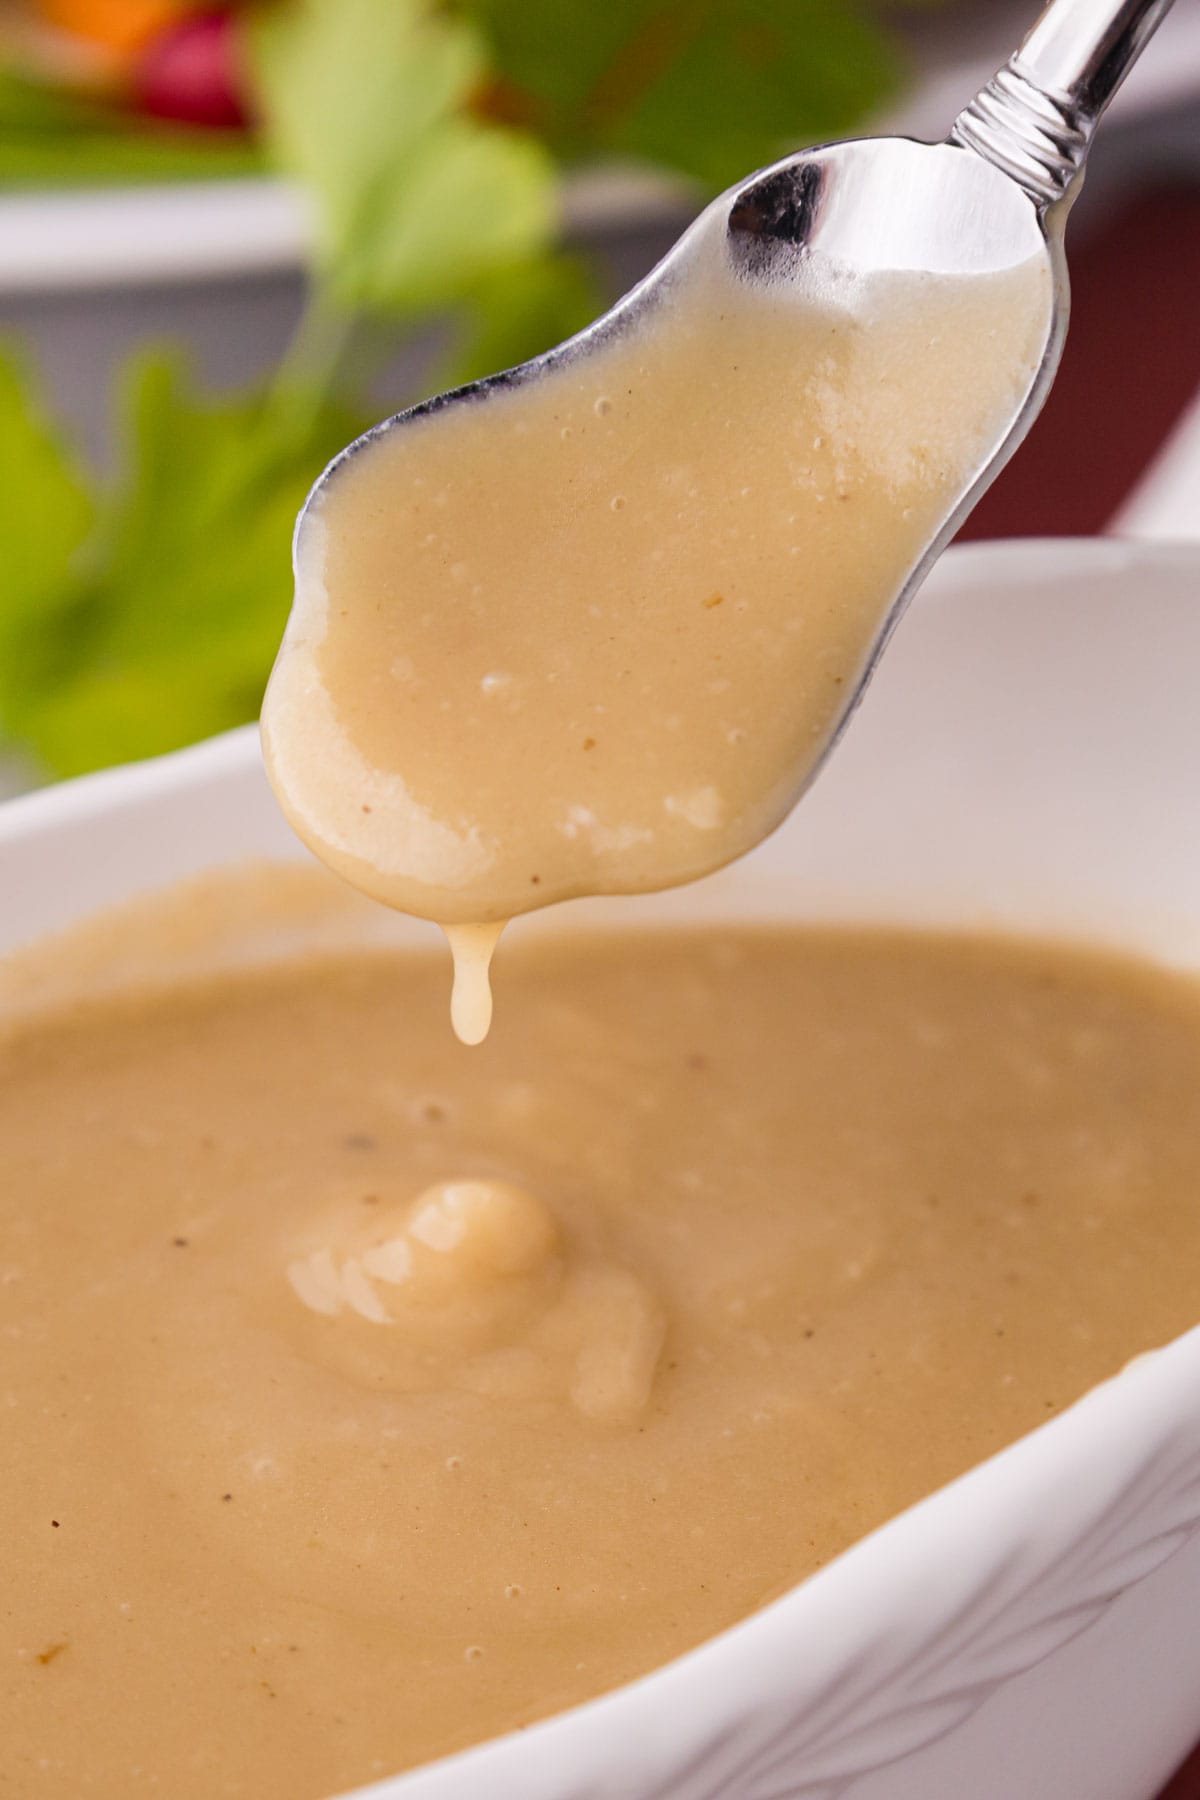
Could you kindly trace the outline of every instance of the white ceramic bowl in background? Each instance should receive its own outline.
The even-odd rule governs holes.
[[[558,1719],[369,1790],[379,1800],[906,1800],[1149,1800],[1200,1732],[1200,1331],[1139,1362],[1040,1430],[887,1525],[767,1610],[654,1675]],[[747,861],[696,887],[642,900],[572,908],[522,929],[562,929],[596,916],[664,924],[701,917],[885,920],[1058,934],[1113,944],[1200,973],[1200,552],[1077,541],[972,547],[949,554],[916,602],[842,750],[786,828]],[[249,857],[302,855],[274,809],[250,731],[178,755],[13,802],[0,811],[0,950],[187,875]],[[414,939],[425,929],[396,922],[395,935]]]

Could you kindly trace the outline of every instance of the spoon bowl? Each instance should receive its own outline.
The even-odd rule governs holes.
[[[594,355],[660,307],[669,304],[716,259],[728,263],[742,282],[767,289],[828,287],[843,290],[881,275],[986,276],[1044,262],[1053,294],[1037,369],[1010,416],[982,447],[969,483],[897,593],[855,685],[846,689],[842,714],[818,758],[805,769],[792,801],[813,781],[860,699],[877,661],[914,591],[1036,419],[1057,369],[1069,317],[1069,287],[1062,232],[1066,207],[1048,208],[995,164],[960,143],[874,137],[819,146],[789,156],[736,185],[709,204],[650,273],[604,314],[573,337],[520,365],[434,396],[373,426],[333,459],[314,486],[297,521],[297,556],[308,521],[356,453],[450,408],[474,406],[516,387],[545,379]]]

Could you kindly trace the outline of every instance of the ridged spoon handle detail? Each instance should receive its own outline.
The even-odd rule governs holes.
[[[972,149],[1003,170],[1040,204],[1056,202],[1069,191],[1082,170],[1096,123],[1173,0],[1051,0],[1019,51],[958,116],[949,140]]]

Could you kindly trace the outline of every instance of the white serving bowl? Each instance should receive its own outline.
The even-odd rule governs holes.
[[[1139,1361],[1050,1423],[885,1526],[763,1612],[657,1673],[549,1722],[368,1790],[378,1800],[954,1800],[1149,1800],[1200,1733],[1200,1330]],[[1084,541],[973,547],[950,553],[918,599],[841,751],[788,825],[744,863],[696,887],[638,901],[576,907],[522,929],[563,929],[596,916],[669,923],[698,917],[881,920],[1055,934],[1119,945],[1177,967],[1200,971],[1200,551]],[[160,761],[83,780],[0,808],[0,951],[189,875],[248,858],[303,856],[274,809],[251,730]],[[427,930],[397,921],[401,941]]]

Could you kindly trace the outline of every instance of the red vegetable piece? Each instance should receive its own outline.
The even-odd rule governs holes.
[[[248,95],[238,60],[234,20],[228,12],[195,13],[164,29],[145,49],[134,72],[134,96],[137,109],[152,116],[198,127],[221,129],[244,128],[249,122]]]

